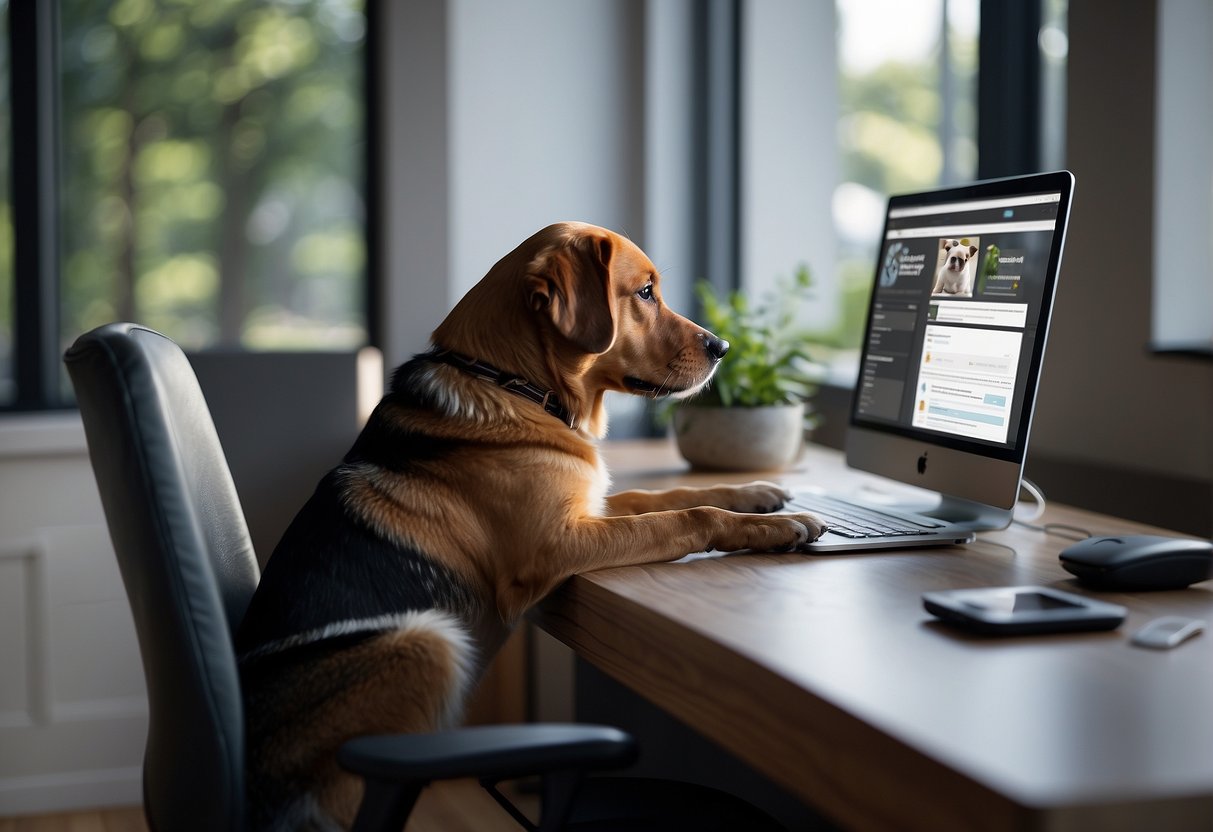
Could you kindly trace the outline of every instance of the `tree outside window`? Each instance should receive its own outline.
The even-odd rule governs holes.
[[[822,334],[826,343],[844,350],[858,350],[871,287],[887,195],[961,183],[976,178],[977,91],[979,0],[838,0],[839,121],[838,126],[841,181],[834,195],[833,214],[837,234],[842,315],[834,332]]]
[[[62,71],[61,336],[65,346],[83,331],[112,320],[133,320],[161,330],[187,348],[316,349],[357,347],[367,341],[364,167],[366,157],[364,75],[365,16],[361,0],[117,0],[62,0],[60,58]]]

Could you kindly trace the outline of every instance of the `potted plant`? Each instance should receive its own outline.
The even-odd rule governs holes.
[[[740,290],[721,298],[706,281],[695,286],[703,311],[704,325],[731,345],[708,388],[693,399],[678,404],[673,413],[674,432],[680,452],[695,467],[719,470],[769,470],[787,466],[800,455],[805,430],[812,425],[812,412],[806,399],[816,390],[812,361],[806,350],[807,336],[797,324],[797,311],[809,292],[811,280],[808,268],[802,265],[791,280],[778,280],[774,292],[755,304]]]

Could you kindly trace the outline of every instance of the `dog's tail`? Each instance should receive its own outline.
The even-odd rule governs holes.
[[[338,768],[335,752],[344,741],[360,735],[430,732],[457,724],[475,674],[476,655],[467,630],[453,616],[433,609],[368,620],[345,622],[324,640],[339,642],[364,637],[288,669],[276,668],[271,680],[246,678],[246,682],[261,682],[246,692],[249,727],[250,796],[256,828],[332,830],[350,825],[362,792],[362,781]]]

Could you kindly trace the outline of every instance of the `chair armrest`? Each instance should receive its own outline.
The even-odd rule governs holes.
[[[617,729],[603,726],[572,724],[519,724],[471,727],[436,733],[369,736],[356,738],[343,744],[338,751],[338,764],[353,773],[383,781],[426,781],[467,777],[503,779],[574,769],[584,770],[622,768],[635,761],[638,747],[631,736]]]

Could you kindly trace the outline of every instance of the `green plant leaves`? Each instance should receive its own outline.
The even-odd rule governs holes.
[[[804,400],[815,391],[814,363],[806,348],[807,336],[796,324],[796,312],[801,302],[810,295],[811,277],[808,268],[802,264],[791,280],[778,280],[774,292],[757,304],[742,291],[734,291],[721,298],[707,281],[699,281],[695,290],[703,311],[703,324],[715,334],[729,342],[730,348],[717,370],[712,385],[697,399],[698,403],[731,406],[760,406],[793,403]]]

